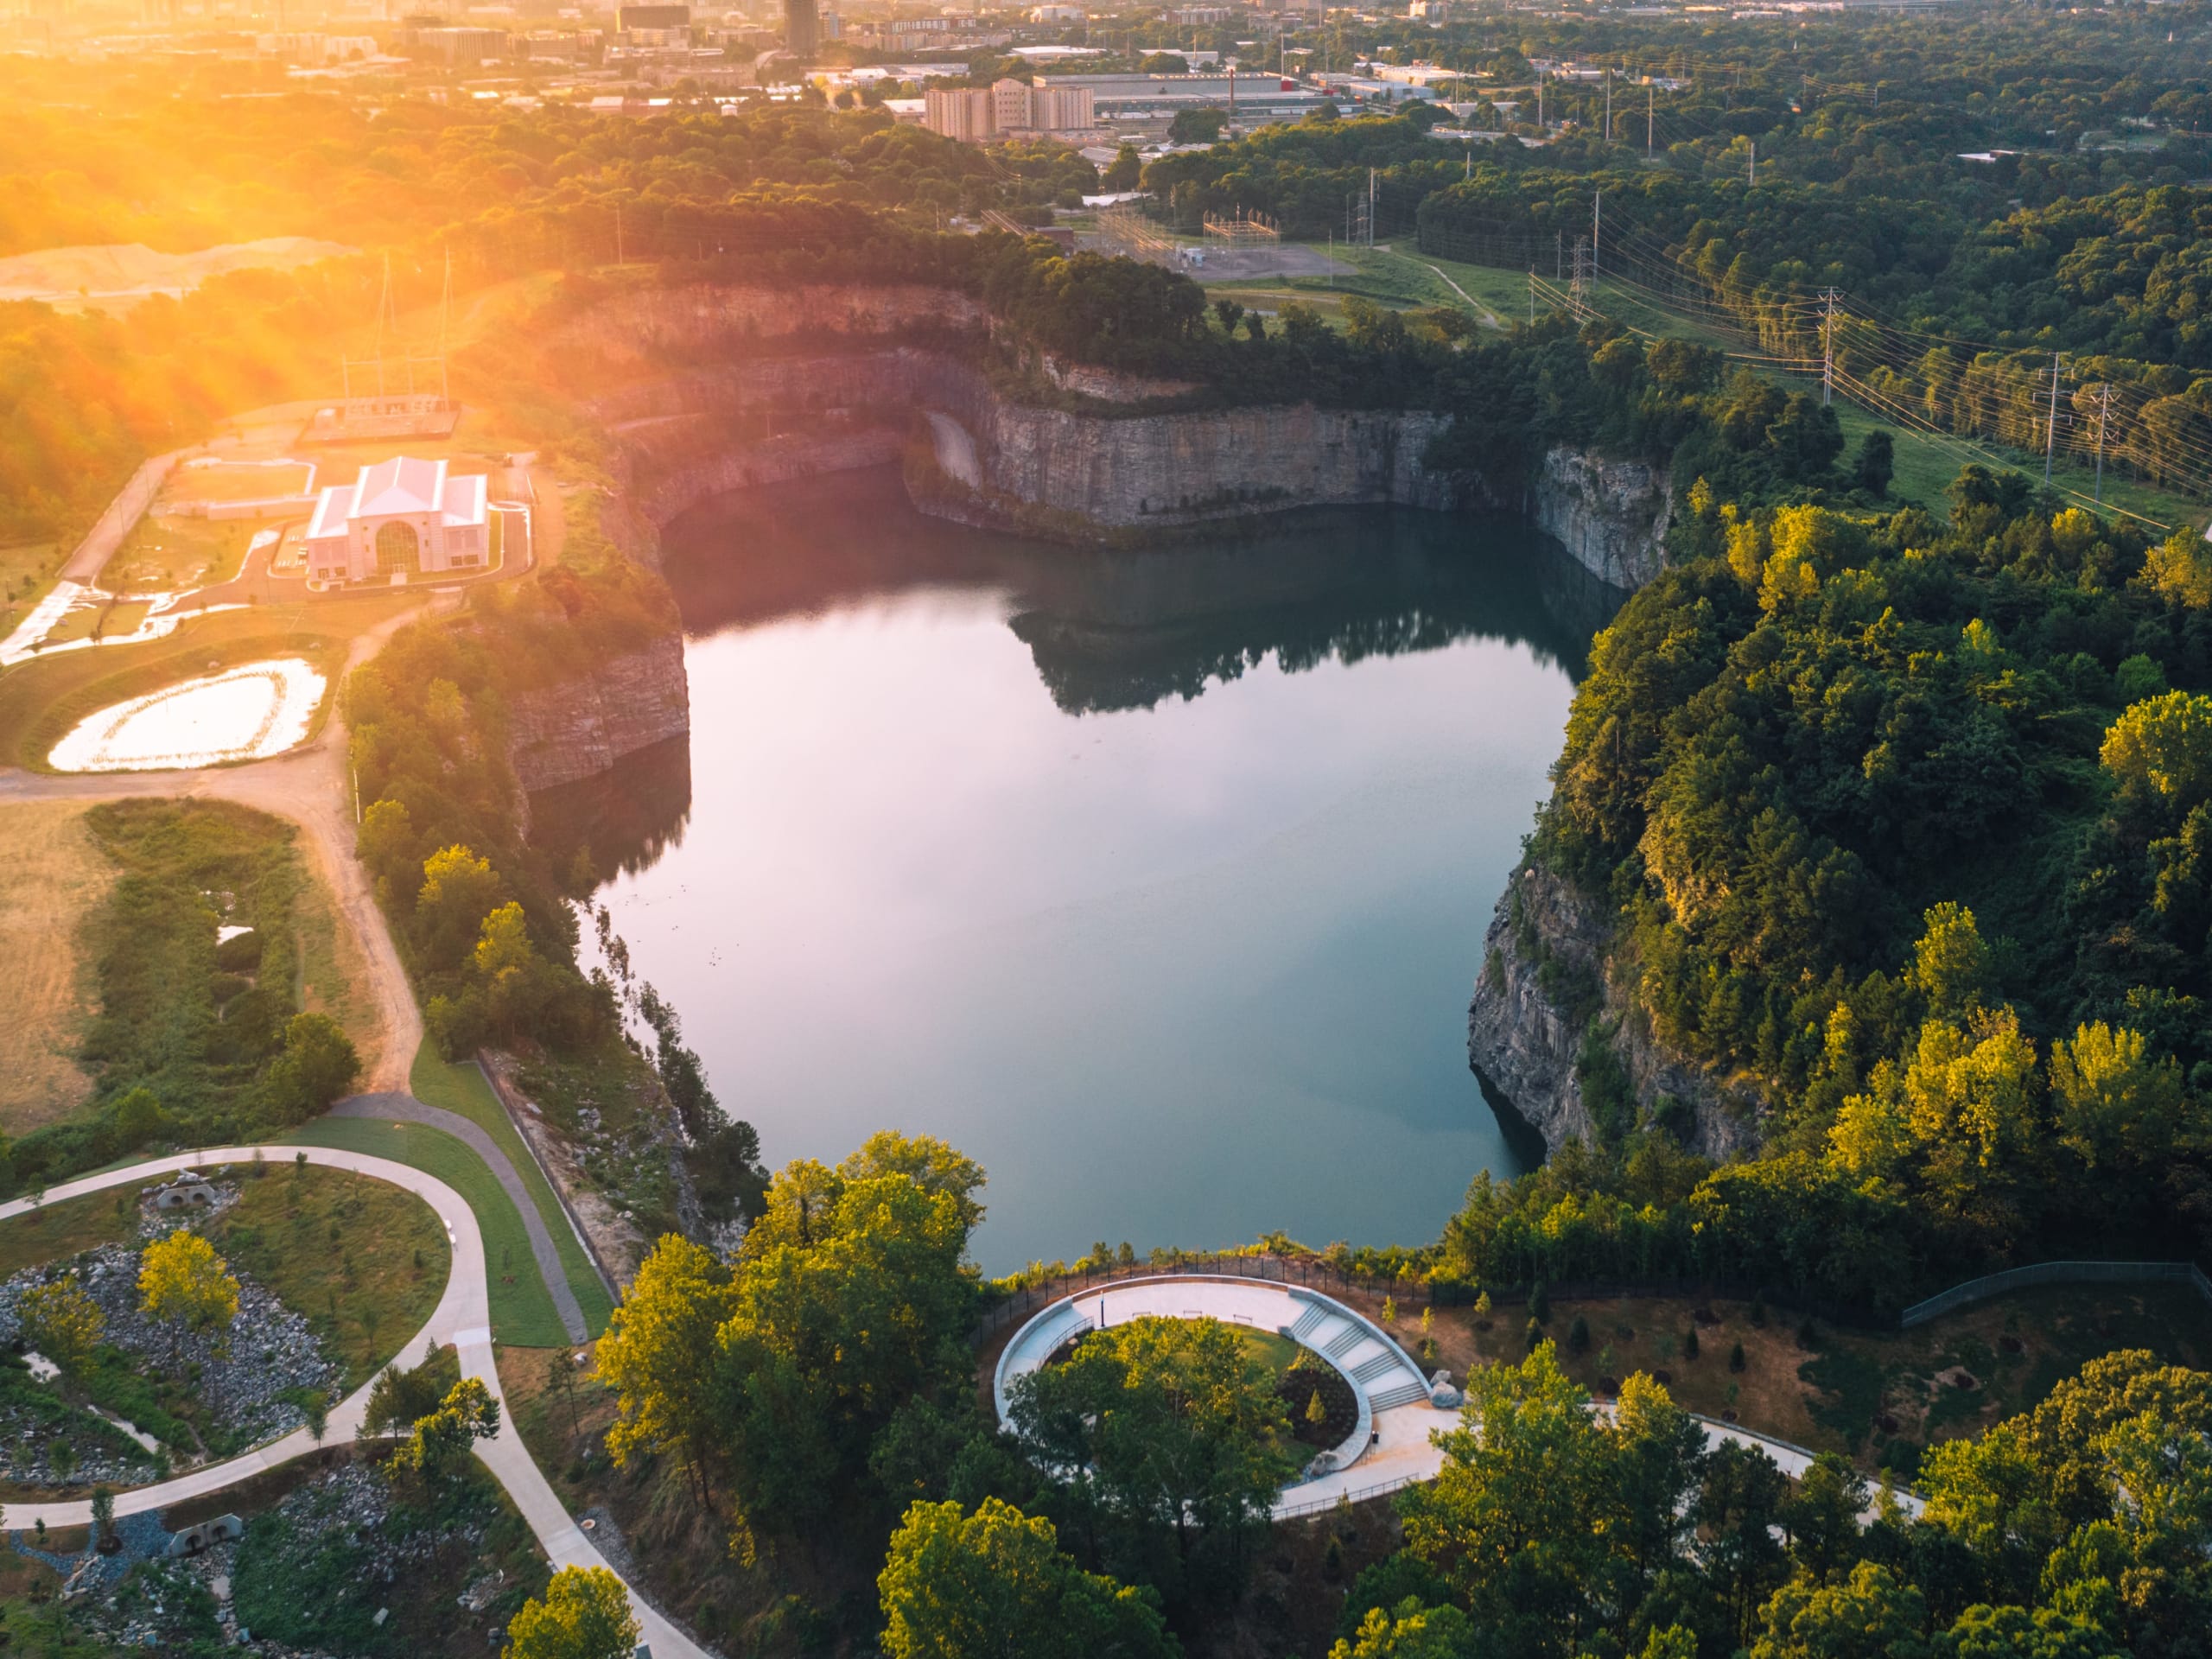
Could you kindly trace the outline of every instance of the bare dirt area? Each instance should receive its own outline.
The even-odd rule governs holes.
[[[10,1011],[0,1026],[0,1129],[13,1136],[64,1118],[86,1098],[91,1083],[72,1058],[79,1032],[91,1007],[91,989],[77,943],[82,918],[105,896],[116,874],[84,827],[82,805],[59,801],[0,802],[0,842],[10,853],[0,863],[0,1004]]]
[[[1291,243],[1235,248],[1209,238],[1204,265],[1192,267],[1188,273],[1203,284],[1294,276],[1356,276],[1357,269],[1308,246]]]

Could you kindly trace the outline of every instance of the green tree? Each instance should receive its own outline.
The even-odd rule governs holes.
[[[464,845],[452,844],[435,851],[423,862],[423,880],[416,901],[416,935],[433,966],[442,968],[457,966],[473,946],[485,918],[500,904],[502,882],[490,863]]]
[[[1456,1606],[1427,1606],[1417,1598],[1407,1598],[1389,1611],[1378,1606],[1367,1611],[1354,1637],[1338,1640],[1330,1651],[1329,1659],[1473,1659],[1484,1650],[1471,1622]]]
[[[1027,1374],[1012,1389],[1012,1423],[1024,1449],[1041,1467],[1085,1467],[1091,1472],[1082,1499],[1095,1507],[1088,1523],[1132,1528],[1174,1539],[1177,1573],[1234,1571],[1266,1520],[1280,1486],[1294,1467],[1287,1414],[1268,1374],[1230,1327],[1216,1320],[1141,1317],[1091,1335],[1065,1363]]]
[[[2181,812],[2212,796],[2212,697],[2176,690],[2130,706],[2108,728],[2101,748],[2101,760],[2126,798],[2154,801]]]
[[[1408,1488],[1399,1500],[1408,1551],[1435,1569],[1465,1603],[1478,1627],[1493,1635],[1501,1651],[1535,1654],[1573,1652],[1583,1636],[1600,1624],[1608,1592],[1606,1523],[1612,1511],[1613,1456],[1605,1427],[1589,1411],[1587,1396],[1559,1367],[1552,1343],[1543,1342],[1519,1365],[1501,1363],[1469,1374],[1463,1427],[1437,1437],[1446,1459],[1433,1483]]]
[[[138,1287],[143,1309],[151,1317],[201,1332],[227,1328],[237,1317],[240,1284],[206,1239],[187,1230],[180,1230],[148,1244],[141,1254]]]
[[[81,1287],[74,1271],[66,1271],[57,1278],[30,1287],[16,1300],[22,1337],[28,1345],[73,1375],[80,1375],[105,1336],[105,1313]]]
[[[1899,1581],[1888,1567],[1874,1562],[1861,1562],[1841,1581],[1827,1583],[1808,1577],[1796,1578],[1777,1592],[1763,1610],[1764,1631],[1751,1649],[1751,1659],[1924,1659],[1929,1650],[1924,1634],[1928,1611],[1919,1589]]]
[[[1825,1451],[1816,1455],[1783,1507],[1783,1523],[1789,1535],[1793,1556],[1800,1568],[1821,1581],[1855,1559],[1861,1534],[1860,1517],[1868,1510],[1870,1494],[1867,1483],[1840,1454]]]
[[[1176,144],[1213,143],[1220,139],[1227,122],[1227,112],[1220,109],[1190,107],[1177,111],[1171,123],[1167,135],[1170,142]]]
[[[395,1465],[421,1476],[427,1483],[435,1485],[451,1475],[474,1441],[497,1436],[501,1415],[501,1405],[479,1377],[464,1377],[452,1387],[434,1411],[416,1420],[409,1440],[394,1456]]]
[[[357,832],[356,855],[377,876],[397,887],[419,857],[416,836],[407,807],[397,800],[382,799],[372,803],[365,811]]]
[[[1118,147],[1114,159],[1106,168],[1100,181],[1103,190],[1107,194],[1124,194],[1137,189],[1141,176],[1142,164],[1140,154],[1134,145],[1124,143]]]
[[[742,1512],[739,1523],[784,1530],[836,1506],[866,1472],[873,1440],[909,1397],[947,1398],[972,1375],[965,1342],[976,1289],[964,1262],[973,1200],[963,1187],[934,1192],[905,1172],[847,1179],[814,1162],[791,1164],[772,1183],[762,1222],[748,1232],[733,1281],[728,1309],[717,1331],[715,1380],[719,1452]]]
[[[2126,1164],[2143,1165],[2165,1154],[2185,1106],[2180,1067],[2171,1057],[2153,1057],[2143,1035],[2123,1027],[2116,1030],[2101,1021],[2079,1026],[2072,1042],[2054,1043],[2049,1065],[2053,1104],[2061,1139],[2091,1169],[2110,1170]]]
[[[878,1585],[884,1620],[883,1649],[894,1659],[1163,1659],[1179,1652],[1150,1592],[1084,1570],[1059,1549],[1054,1527],[995,1498],[985,1498],[971,1516],[957,1503],[914,1503],[893,1537]]]
[[[637,1646],[640,1630],[621,1580],[605,1567],[566,1567],[553,1574],[543,1598],[526,1600],[508,1624],[503,1659],[627,1659]]]
[[[270,1095],[278,1122],[289,1126],[321,1114],[350,1090],[360,1074],[361,1064],[354,1045],[334,1020],[319,1012],[304,1012],[293,1016],[285,1027],[284,1049],[271,1064],[266,1075]]]
[[[595,1373],[616,1395],[617,1417],[605,1438],[609,1453],[620,1467],[641,1452],[672,1456],[688,1470],[702,1503],[712,1502],[712,1465],[720,1445],[720,1414],[716,1393],[717,1332],[733,1305],[730,1274],[709,1251],[676,1235],[667,1235],[647,1254],[595,1351]]]

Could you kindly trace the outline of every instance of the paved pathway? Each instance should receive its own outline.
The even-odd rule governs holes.
[[[550,1233],[522,1176],[506,1154],[481,1126],[459,1114],[427,1105],[404,1093],[387,1092],[355,1096],[332,1108],[327,1116],[374,1121],[410,1122],[438,1129],[462,1141],[489,1167],[519,1213],[536,1263],[571,1342],[581,1343],[587,1339],[588,1327]]]
[[[1288,1334],[1332,1360],[1370,1408],[1375,1440],[1356,1462],[1340,1471],[1285,1488],[1273,1510],[1276,1520],[1319,1513],[1348,1498],[1357,1501],[1436,1478],[1446,1459],[1433,1437],[1462,1426],[1462,1412],[1430,1406],[1420,1368],[1388,1333],[1335,1299],[1283,1282],[1227,1276],[1169,1276],[1113,1282],[1054,1302],[1028,1320],[1003,1349],[994,1379],[995,1401],[1001,1421],[1007,1416],[1008,1383],[1035,1369],[1074,1333],[1145,1316],[1217,1319],[1228,1323]],[[1806,1449],[1736,1427],[1699,1418],[1708,1448],[1729,1440],[1764,1450],[1792,1479],[1803,1476],[1815,1455]],[[1916,1494],[1897,1491],[1896,1500],[1908,1516],[1919,1516],[1924,1503]]]
[[[44,1203],[168,1177],[183,1169],[248,1164],[257,1153],[276,1166],[296,1158],[387,1181],[421,1197],[441,1219],[452,1242],[452,1269],[443,1294],[426,1325],[399,1351],[417,1354],[430,1342],[455,1346],[462,1376],[477,1377],[505,1404],[491,1339],[484,1245],[474,1213],[459,1193],[422,1171],[380,1158],[327,1147],[271,1145],[206,1149],[111,1170],[55,1186],[41,1196]],[[475,1446],[476,1454],[505,1489],[555,1567],[609,1566],[554,1494],[503,1408],[500,1433]],[[163,1483],[116,1495],[118,1516],[154,1510],[220,1491],[318,1448],[302,1428],[243,1456],[194,1470]],[[631,1588],[632,1606],[655,1659],[707,1659],[704,1651],[646,1603]],[[92,1507],[87,1500],[6,1504],[0,1525],[9,1529],[89,1525]],[[365,1383],[329,1414],[325,1443],[341,1443],[359,1437],[371,1386]],[[29,1211],[29,1199],[0,1204],[0,1221]]]

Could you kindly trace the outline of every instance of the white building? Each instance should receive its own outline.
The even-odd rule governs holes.
[[[308,575],[319,587],[407,575],[481,569],[489,557],[487,478],[482,474],[448,476],[448,461],[397,457],[360,469],[355,483],[321,489],[303,543]]]

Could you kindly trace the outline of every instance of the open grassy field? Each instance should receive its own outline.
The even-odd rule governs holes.
[[[0,1002],[10,1013],[0,1023],[0,1132],[13,1136],[66,1117],[87,1098],[92,1083],[73,1058],[83,1024],[92,1010],[92,990],[79,924],[110,889],[117,874],[86,830],[81,807],[67,803],[22,802],[0,805],[0,843],[9,854],[0,863]]]
[[[401,591],[274,607],[256,607],[189,619],[169,638],[136,645],[67,652],[21,663],[0,673],[0,763],[42,771],[53,746],[79,721],[102,708],[222,667],[284,655],[300,655],[332,677],[342,664],[347,640],[397,612],[424,602],[424,594]],[[320,728],[320,710],[310,733]]]
[[[53,540],[0,544],[0,633],[11,630],[52,583],[61,561],[61,548]]]
[[[469,1205],[482,1233],[487,1255],[492,1329],[499,1343],[534,1346],[557,1346],[567,1336],[535,1265],[520,1217],[492,1173],[475,1154],[452,1136],[420,1126],[344,1118],[322,1118],[296,1127],[276,1137],[292,1142],[334,1147],[385,1158],[424,1171],[454,1188]]]
[[[244,1179],[240,1201],[208,1230],[218,1249],[302,1314],[344,1367],[342,1388],[349,1392],[393,1357],[428,1319],[442,1294],[450,1271],[450,1248],[442,1226],[429,1205],[403,1189],[342,1171],[313,1166],[261,1166]]]
[[[424,1103],[454,1112],[481,1127],[512,1161],[552,1237],[588,1329],[594,1335],[603,1330],[613,1307],[604,1286],[579,1243],[556,1196],[518,1131],[475,1065],[455,1065],[443,1061],[426,1039],[410,1070],[410,1090]]]

